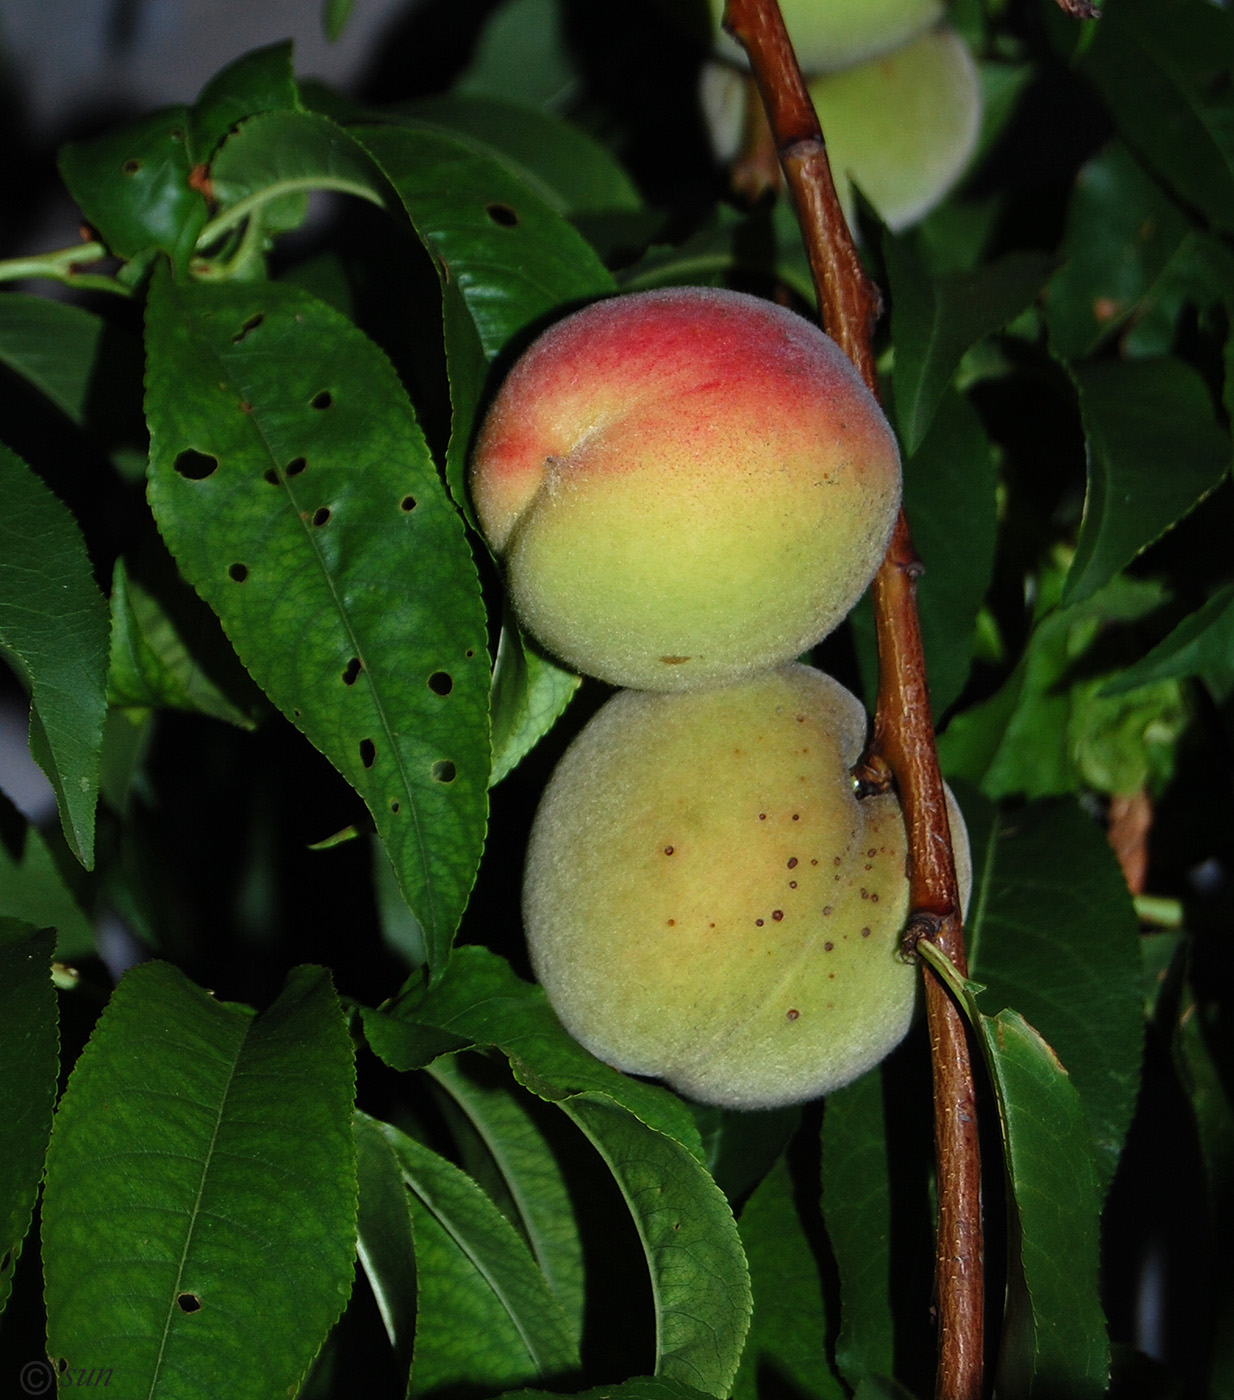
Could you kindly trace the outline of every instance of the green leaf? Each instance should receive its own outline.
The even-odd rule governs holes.
[[[108,703],[115,708],[169,708],[204,714],[247,729],[253,728],[256,693],[246,697],[247,709],[243,709],[216,683],[190,649],[176,621],[157,598],[130,577],[123,558],[116,563],[111,600],[111,639],[108,678]],[[194,640],[210,652],[217,627],[211,614],[203,608],[204,615],[191,618],[198,630]],[[232,691],[239,690],[234,676],[228,678]]]
[[[539,1117],[550,1111],[514,1084],[504,1066],[498,1079],[491,1063],[472,1056],[449,1056],[438,1059],[429,1072],[466,1114],[493,1160],[517,1215],[512,1223],[519,1227],[559,1306],[576,1351],[582,1339],[584,1300],[583,1256],[578,1224],[567,1181]]]
[[[1075,371],[1089,450],[1088,486],[1079,538],[1064,592],[1064,603],[1085,601],[1194,507],[1229,471],[1232,450],[1228,432],[1217,423],[1205,384],[1197,372],[1176,358],[1125,362],[1107,361],[1086,363]]]
[[[246,1008],[218,1003],[167,963],[146,963],[125,975],[75,1067],[54,1122],[42,1213],[49,1355],[74,1368],[111,1367],[130,1393],[187,1400],[217,1396],[221,1376],[230,1400],[266,1400],[275,1393],[293,1395],[352,1288],[357,1187],[352,1118],[354,1075],[351,1044],[336,995],[323,969],[296,968],[275,1005],[257,1018]]]
[[[212,241],[246,217],[258,217],[271,232],[297,227],[304,217],[308,191],[324,189],[349,194],[382,206],[387,194],[379,173],[342,127],[326,116],[313,112],[288,109],[257,113],[237,126],[222,144],[210,167],[212,192],[222,211],[210,224],[209,235]]]
[[[656,1374],[688,1384],[719,1398],[731,1393],[749,1323],[752,1304],[747,1265],[729,1205],[705,1168],[677,1141],[645,1125],[605,1094],[589,1092],[562,1101],[561,1107],[591,1141],[610,1168],[629,1207],[643,1245],[651,1277],[656,1324]]]
[[[0,443],[0,496],[7,504],[0,521],[0,649],[16,667],[31,693],[31,750],[54,787],[65,837],[83,865],[91,869],[104,715],[107,642],[106,608],[94,578],[77,523],[67,509],[17,455]]]
[[[289,40],[250,51],[220,70],[203,88],[190,114],[190,150],[195,162],[206,162],[234,125],[258,113],[299,108],[299,97],[292,66],[292,45]]]
[[[480,945],[458,948],[441,978],[433,986],[416,985],[383,1010],[362,1013],[366,1035],[375,1052],[396,1070],[420,1068],[442,1053],[469,1045],[497,1047],[510,1060],[516,1079],[540,1098],[555,1102],[585,1091],[598,1092],[615,1101],[647,1125],[673,1138],[701,1163],[704,1159],[699,1133],[689,1110],[675,1094],[649,1083],[623,1075],[595,1058],[567,1034],[550,1008],[541,987],[521,981],[503,959]]]
[[[1227,232],[1234,230],[1234,130],[1227,72],[1234,63],[1234,25],[1226,11],[1198,0],[1125,0],[1110,6],[1080,67],[1111,108],[1123,136],[1160,178]]]
[[[4,1307],[12,1287],[13,1269],[29,1228],[42,1172],[56,1096],[59,1052],[57,1001],[50,970],[55,935],[48,929],[38,933],[33,926],[0,916],[0,1119],[4,1124],[4,1151],[0,1158],[0,1312]]]
[[[827,1098],[822,1131],[822,1208],[828,1236],[839,1274],[840,1324],[834,1350],[837,1368],[850,1386],[857,1387],[868,1374],[893,1372],[895,1329],[891,1303],[891,1198],[881,1074],[867,1074]]]
[[[502,99],[461,91],[418,100],[399,109],[400,114],[441,129],[443,134],[500,163],[558,213],[568,217],[614,211],[638,212],[643,205],[632,180],[606,147],[579,128],[536,108],[510,101],[507,89]]]
[[[1049,260],[1037,253],[1016,253],[978,269],[931,277],[913,252],[911,240],[887,236],[883,245],[891,296],[891,327],[895,353],[894,370],[896,421],[906,455],[913,455],[921,444],[941,400],[965,352],[986,335],[1003,327],[1031,304],[1048,277]]]
[[[490,782],[494,785],[507,775],[554,725],[579,687],[582,678],[545,657],[523,634],[512,614],[508,612],[501,631],[493,676],[492,717],[493,766]]]
[[[573,1400],[698,1400],[703,1393],[690,1386],[677,1381],[658,1376],[654,1377],[633,1377],[615,1385],[607,1385],[576,1393]],[[519,1400],[560,1400],[555,1393],[530,1390],[519,1391]]]
[[[1068,208],[1067,225],[1061,250],[1065,260],[1046,288],[1045,317],[1053,350],[1064,359],[1073,360],[1087,356],[1104,338],[1153,304],[1158,280],[1189,234],[1189,222],[1179,208],[1143,170],[1122,144],[1116,142],[1080,169]]]
[[[24,377],[79,427],[85,423],[89,394],[105,324],[100,316],[74,305],[37,296],[8,292],[0,297],[0,361]]]
[[[481,34],[470,63],[457,82],[460,92],[490,94],[538,106],[561,105],[572,93],[575,83],[575,69],[565,35],[561,8],[556,0],[510,0],[492,13]]]
[[[1108,682],[1102,690],[1102,695],[1117,696],[1157,682],[1193,676],[1201,678],[1219,704],[1223,704],[1234,691],[1234,583],[1219,590],[1199,609],[1186,617],[1156,646],[1139,661]]]
[[[56,932],[56,955],[60,961],[69,961],[96,954],[95,930],[67,883],[44,837],[0,794],[0,917],[20,921],[38,928],[53,928]]]
[[[983,1006],[1016,1008],[1047,1038],[1066,1068],[1086,1116],[1102,1191],[1109,1187],[1136,1104],[1143,1038],[1141,970],[1138,924],[1122,873],[1102,831],[1071,802],[1031,804],[1004,814],[963,788],[960,793],[972,845],[974,880],[967,930],[971,976],[984,984]]]
[[[565,1317],[520,1236],[474,1181],[458,1168],[389,1124],[373,1123],[393,1151],[411,1194],[412,1231],[415,1242],[418,1303],[412,1380],[416,1395],[430,1394],[451,1386],[468,1385],[489,1390],[536,1380],[564,1380],[578,1373],[578,1350]]]
[[[1105,699],[1104,688],[1120,652],[1142,649],[1132,626],[1166,602],[1161,584],[1118,576],[1087,600],[1070,607],[1054,608],[1060,580],[1050,572],[1040,580],[1040,613],[1023,657],[999,693],[955,717],[939,740],[940,757],[946,776],[978,783],[989,797],[1061,795],[1107,776],[1117,784],[1106,791],[1135,791],[1160,771],[1168,771],[1185,713],[1175,689]],[[1102,648],[1099,661],[1093,658],[1098,642]]]
[[[456,500],[466,499],[466,463],[481,395],[493,386],[483,377],[483,366],[547,317],[574,303],[588,301],[613,290],[613,280],[594,252],[573,227],[499,161],[435,130],[392,126],[362,126],[349,129],[391,182],[415,231],[431,255],[443,288],[443,310],[451,386],[452,423],[446,475]]]
[[[129,260],[154,248],[167,253],[177,269],[185,269],[209,213],[202,193],[188,183],[193,165],[188,146],[190,114],[185,106],[170,107],[86,141],[71,143],[61,149],[58,163],[63,180],[88,221],[115,255]]]
[[[961,694],[973,661],[972,639],[977,615],[992,577],[997,529],[995,459],[978,416],[964,397],[948,391],[942,398],[927,435],[904,466],[904,507],[915,547],[926,571],[917,586],[917,605],[927,664],[932,712],[936,718],[944,714]],[[956,548],[956,538],[964,540],[963,548]]]
[[[404,1387],[410,1374],[416,1318],[416,1267],[408,1193],[398,1159],[378,1122],[357,1109],[354,1122],[357,1151],[358,1191],[358,1253],[397,1361]]]
[[[353,8],[355,0],[325,0],[322,17],[323,29],[329,41],[334,42],[340,37]]]
[[[183,573],[213,608],[253,678],[357,789],[368,805],[405,894],[425,933],[430,965],[442,965],[473,880],[483,839],[489,759],[486,633],[476,574],[461,525],[444,492],[403,389],[381,351],[337,313],[291,285],[178,287],[164,271],[155,277],[149,302],[147,410],[152,435],[150,498],[157,521]]]
[[[1018,1248],[1018,1267],[1010,1283],[999,1372],[1002,1393],[1010,1397],[1100,1397],[1106,1393],[1110,1360],[1106,1328],[1098,1293],[1101,1197],[1082,1106],[1069,1078],[1046,1042],[1018,1012],[1003,1009],[996,1017],[979,1016],[983,1048],[996,1087],[1007,1168],[1014,1198],[1014,1240]]]
[[[827,1322],[818,1261],[795,1199],[795,1185],[788,1166],[782,1157],[748,1199],[739,1221],[739,1231],[750,1268],[753,1302],[752,1320],[733,1391],[734,1400],[757,1400],[773,1392],[820,1400],[843,1400],[845,1392],[826,1361]]]

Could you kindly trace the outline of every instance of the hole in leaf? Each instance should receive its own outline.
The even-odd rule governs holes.
[[[469,648],[465,652],[465,658],[470,659],[474,658],[475,653],[474,650]]]
[[[242,583],[248,578],[248,568],[245,564],[237,562],[232,564],[227,571],[229,576],[235,583]]]
[[[343,683],[349,686],[354,684],[362,668],[362,664],[359,658],[352,657],[342,675]]]
[[[8,1271],[12,1262],[12,1256],[11,1252],[6,1252],[0,1260],[0,1274]]]
[[[265,319],[264,314],[259,312],[249,317],[242,325],[239,331],[232,337],[233,343],[241,343],[250,333],[261,325]]]
[[[375,745],[371,739],[366,739],[361,742],[359,747],[361,760],[364,767],[368,769],[372,767],[375,761],[376,753]]]
[[[332,395],[329,391],[323,390],[314,396],[310,402],[311,407],[317,410],[324,410],[329,408],[333,403]]]
[[[442,760],[432,764],[430,771],[431,778],[436,782],[449,783],[455,779],[457,770],[453,762]]]
[[[182,1312],[190,1314],[200,1310],[202,1305],[199,1296],[193,1293],[185,1292],[177,1295],[176,1303]]]
[[[217,457],[191,449],[185,449],[175,458],[174,470],[185,479],[197,481],[206,479],[217,469],[219,462]]]
[[[427,685],[436,695],[443,696],[449,695],[453,687],[452,677],[445,671],[437,671],[430,675]]]
[[[270,485],[277,485],[279,482],[279,477],[276,469],[270,467],[264,474],[264,478]]]
[[[400,810],[400,804],[397,799],[390,802],[390,809],[391,813],[397,815]]]
[[[503,203],[493,202],[486,205],[486,212],[492,221],[502,227],[513,227],[518,224],[519,218],[515,210]]]
[[[58,1373],[62,1375],[67,1372],[69,1364],[67,1358],[61,1357],[56,1359],[55,1363],[55,1367]]]
[[[403,497],[400,503],[400,509],[406,513],[410,513],[416,509],[418,502],[414,496],[408,495]]]
[[[297,457],[288,462],[284,470],[287,477],[295,477],[305,470],[307,463],[305,457]]]
[[[316,527],[322,527],[330,518],[331,513],[329,508],[325,507],[320,507],[314,514],[312,518],[312,524]]]
[[[122,166],[122,170],[125,175],[132,176],[141,171],[141,161],[135,158],[130,158],[125,160]]]

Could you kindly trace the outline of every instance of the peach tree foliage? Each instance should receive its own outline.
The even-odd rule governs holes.
[[[619,290],[691,283],[741,286],[809,310],[810,282],[790,211],[730,200],[697,133],[694,51],[652,4],[592,8],[507,0],[423,88],[362,104],[297,77],[287,45],[238,56],[192,103],[87,135],[59,151],[59,173],[91,234],[88,248],[0,262],[0,645],[60,818],[36,827],[0,797],[0,1372],[7,1395],[44,1355],[64,1372],[109,1368],[116,1393],[154,1397],[488,1396],[522,1388],[657,1400],[930,1394],[933,1368],[929,1050],[919,1029],[875,1072],[805,1108],[749,1113],[704,1108],[598,1062],[563,1032],[527,972],[517,897],[529,819],[555,758],[604,696],[527,643],[510,617],[463,488],[474,424],[520,347],[564,311]],[[1234,688],[1231,454],[1234,162],[1229,88],[1234,24],[1206,0],[1114,0],[1102,21],[1081,25],[1045,3],[955,3],[950,16],[979,59],[987,116],[974,175],[918,227],[893,237],[866,213],[861,247],[888,306],[878,334],[885,402],[904,451],[906,510],[925,569],[918,597],[944,771],[965,808],[975,865],[965,1004],[982,1050],[991,1348],[1005,1396],[1230,1394],[1234,1389],[1229,1042],[1230,703]],[[871,701],[876,678],[871,616],[863,603],[815,659]],[[1134,899],[1108,838],[1127,834],[1130,813],[1151,817]],[[127,928],[136,965],[114,982],[114,934]],[[335,196],[307,224],[313,191]]]

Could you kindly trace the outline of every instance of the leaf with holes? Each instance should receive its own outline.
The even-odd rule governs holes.
[[[28,1231],[42,1173],[57,1088],[58,1056],[57,1002],[49,969],[55,940],[52,930],[39,931],[15,920],[0,917],[0,1119],[4,1124],[4,1151],[0,1158],[0,1312],[4,1308],[12,1284],[13,1266]]]
[[[31,690],[30,748],[55,789],[63,830],[77,858],[89,869],[93,864],[94,831],[105,708],[107,623],[105,603],[94,580],[78,524],[63,504],[16,454],[0,443],[0,496],[7,506],[0,520],[0,655],[9,658]]]
[[[349,1295],[353,1274],[357,1192],[352,1113],[354,1070],[352,1048],[338,999],[323,969],[294,969],[280,998],[263,1014],[216,1001],[169,964],[151,961],[128,973],[113,995],[71,1077],[54,1122],[42,1216],[49,1355],[74,1368],[108,1367],[124,1380],[125,1392],[160,1400],[207,1400],[220,1394],[220,1377],[230,1400],[267,1400],[273,1394],[293,1394]]]
[[[148,311],[147,411],[152,434],[150,499],[159,526],[183,572],[219,616],[240,658],[263,689],[356,788],[369,806],[404,893],[424,931],[431,966],[442,965],[477,869],[483,839],[489,759],[486,631],[476,571],[457,515],[442,488],[403,388],[382,353],[338,313],[291,285],[178,286],[163,268],[153,280]]]
[[[59,167],[62,178],[87,219],[115,256],[128,259],[153,249],[165,251],[179,269],[186,267],[208,213],[205,197],[190,184],[192,162],[188,147],[189,111],[184,106],[165,109],[91,139],[66,145],[60,152]]]
[[[456,333],[446,324],[446,338],[471,332],[488,362],[551,315],[574,303],[589,301],[613,290],[613,278],[578,232],[502,163],[441,132],[416,127],[360,126],[348,129],[390,180],[415,230],[431,254],[443,283],[457,287],[461,295],[445,298],[445,315],[464,317],[467,325]],[[465,493],[463,477],[481,385],[466,385],[472,392],[462,396],[452,375],[453,418],[448,467],[451,489],[460,500]]]

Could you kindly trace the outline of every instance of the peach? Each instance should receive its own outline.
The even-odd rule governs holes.
[[[602,707],[566,752],[548,785],[533,825],[524,888],[524,913],[531,963],[564,1027],[597,1056],[627,1072],[656,1076],[695,1100],[742,1109],[801,1102],[839,1087],[872,1067],[900,1041],[912,1019],[917,975],[898,955],[908,909],[905,830],[897,797],[888,794],[858,799],[850,773],[865,741],[866,715],[859,701],[828,675],[801,665],[791,665],[730,687],[675,695],[621,691]],[[972,877],[962,817],[953,805],[950,816],[964,898]]]
[[[947,26],[939,26],[892,53],[849,70],[814,79],[808,86],[820,121],[838,191],[850,225],[854,225],[855,185],[863,192],[886,225],[897,232],[919,221],[954,188],[972,160],[980,130],[983,101],[977,67],[963,38]]]
[[[846,357],[819,328],[792,312],[747,294],[709,289],[677,288],[618,297],[591,305],[552,326],[517,361],[499,390],[477,436],[470,485],[481,528],[504,564],[511,598],[524,627],[567,665],[615,684],[646,689],[684,689],[725,683],[796,657],[836,626],[863,592],[882,558],[900,500],[899,450],[886,418]]]
[[[943,0],[781,0],[781,11],[801,69],[807,76],[845,68],[896,48],[934,24],[944,12]],[[720,26],[725,0],[709,0],[718,56],[746,65],[745,52]]]

